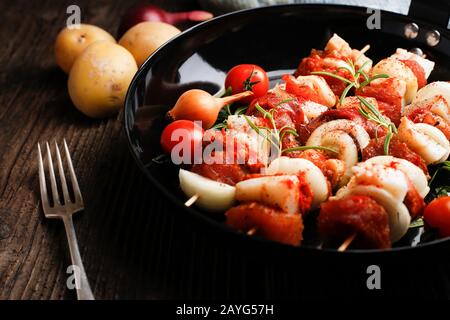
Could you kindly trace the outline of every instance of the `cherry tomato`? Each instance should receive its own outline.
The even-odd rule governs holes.
[[[432,227],[438,229],[440,237],[450,237],[450,196],[444,196],[433,200],[428,205],[425,209],[424,214],[424,219],[427,224]]]
[[[267,75],[265,71],[260,67],[256,65],[250,64],[242,64],[234,67],[229,71],[226,77],[225,82],[225,89],[232,88],[232,94],[243,92],[249,90],[255,93],[253,96],[240,100],[240,102],[244,103],[249,103],[254,99],[264,96],[267,92],[269,88],[269,80]]]
[[[200,151],[199,157],[201,154],[201,150],[204,131],[201,126],[192,121],[186,120],[178,120],[171,123],[163,130],[160,141],[163,151],[168,154],[177,158],[178,159],[173,158],[172,161],[176,164],[192,164],[194,159],[195,151]],[[184,151],[188,151],[190,155],[189,159],[184,159]],[[174,155],[170,154],[175,147],[178,149],[174,151]]]

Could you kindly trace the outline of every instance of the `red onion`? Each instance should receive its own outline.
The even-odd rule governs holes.
[[[119,30],[118,35],[120,37],[129,29],[138,23],[146,21],[163,22],[174,25],[185,22],[198,22],[207,20],[213,17],[211,13],[204,11],[176,12],[169,12],[155,5],[145,4],[130,8],[124,16],[123,16]]]

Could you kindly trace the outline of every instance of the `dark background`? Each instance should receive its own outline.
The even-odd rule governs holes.
[[[67,139],[86,204],[86,210],[74,218],[81,252],[96,299],[127,299],[268,298],[307,298],[369,296],[450,297],[449,252],[442,252],[441,258],[422,256],[402,262],[394,259],[381,263],[383,290],[374,292],[366,289],[366,266],[382,260],[307,260],[283,258],[249,250],[238,245],[217,240],[174,212],[175,207],[150,185],[135,165],[126,144],[121,115],[109,120],[91,120],[79,113],[72,105],[67,92],[66,75],[56,67],[53,55],[53,45],[56,35],[65,24],[67,6],[76,3],[82,8],[82,22],[98,25],[115,35],[123,12],[135,2],[131,1],[16,1],[2,0],[0,4],[2,16],[0,65],[0,299],[72,299],[76,296],[66,288],[66,269],[70,262],[62,223],[45,219],[40,206],[37,176],[36,146],[38,142]],[[173,11],[198,8],[196,1],[151,1]]]

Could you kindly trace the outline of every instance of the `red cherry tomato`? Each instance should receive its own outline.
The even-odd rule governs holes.
[[[254,99],[264,96],[267,92],[269,88],[269,80],[267,75],[265,71],[260,67],[256,65],[250,64],[242,64],[234,67],[229,71],[226,77],[225,82],[225,89],[232,88],[232,94],[243,92],[249,90],[254,92],[253,96],[240,100],[240,102],[245,103],[249,103]]]
[[[201,155],[201,150],[204,131],[202,127],[192,121],[186,120],[178,120],[171,123],[163,130],[160,141],[163,151],[167,154],[171,154],[172,150],[176,147],[178,148],[173,156],[178,156],[183,159],[180,163],[180,159],[171,159],[174,163],[178,164],[182,163],[187,164],[192,164],[193,162],[196,149],[200,151],[200,157]],[[182,157],[184,156],[183,149],[189,152],[190,156],[187,160]]]
[[[424,219],[427,224],[432,227],[438,229],[440,237],[450,237],[450,196],[445,196],[432,200],[424,210]]]

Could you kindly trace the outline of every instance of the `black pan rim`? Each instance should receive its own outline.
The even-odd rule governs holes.
[[[166,188],[154,177],[146,169],[137,152],[135,149],[131,135],[133,128],[127,115],[133,112],[134,105],[132,97],[137,93],[137,85],[146,75],[150,66],[157,56],[161,54],[173,43],[179,41],[188,36],[194,31],[198,30],[218,21],[225,20],[236,16],[250,14],[254,12],[278,10],[287,10],[293,7],[311,8],[324,7],[332,9],[344,9],[360,13],[365,11],[366,7],[340,5],[318,4],[284,4],[278,5],[240,10],[224,14],[198,24],[184,31],[164,44],[146,59],[135,75],[128,89],[124,104],[124,111],[123,123],[129,149],[140,171],[144,173],[147,178],[163,195],[181,210],[176,213],[184,212],[188,213],[197,220],[218,230],[222,233],[233,237],[239,241],[244,241],[248,244],[255,244],[259,246],[269,246],[277,250],[291,252],[297,254],[301,252],[308,253],[347,256],[387,255],[391,256],[395,253],[408,253],[426,250],[450,243],[450,238],[437,239],[417,246],[410,246],[396,247],[389,250],[379,249],[353,249],[343,252],[339,252],[335,249],[327,248],[320,249],[309,246],[302,246],[296,247],[282,244],[272,241],[257,237],[250,237],[219,222],[191,207],[186,207],[183,202]],[[387,11],[381,10],[382,14],[398,20],[412,21],[412,18],[404,15]],[[436,27],[435,29],[443,30],[443,34],[447,36],[450,32]],[[423,21],[423,25],[431,25]]]

